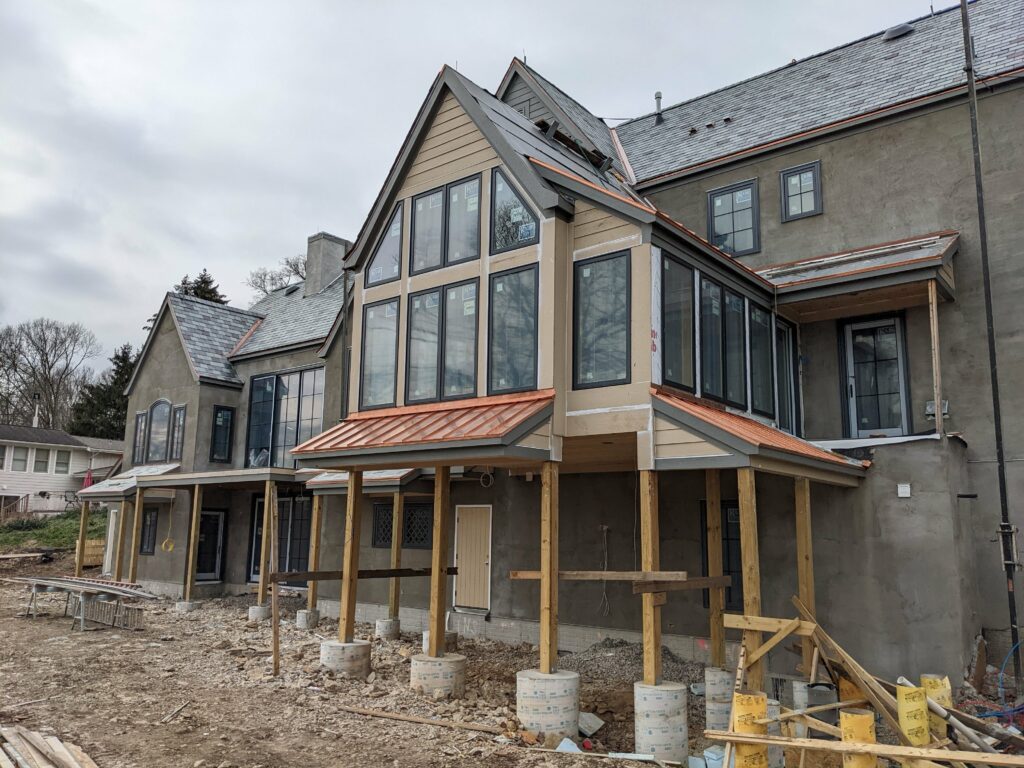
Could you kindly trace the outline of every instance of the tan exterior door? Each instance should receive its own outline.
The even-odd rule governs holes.
[[[454,605],[460,607],[488,610],[490,593],[491,506],[468,506],[458,505],[456,509],[456,530],[455,563],[459,573],[455,576]]]

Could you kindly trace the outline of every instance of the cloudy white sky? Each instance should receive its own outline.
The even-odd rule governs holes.
[[[737,0],[650,2],[459,2],[149,1],[11,0],[0,4],[0,325],[42,316],[82,322],[96,332],[107,356],[120,342],[142,343],[142,325],[178,278],[208,267],[232,302],[245,306],[253,299],[243,280],[251,269],[304,251],[307,236],[321,230],[354,237],[437,70],[446,62],[493,92],[512,56],[526,54],[529,63],[601,117],[623,118],[651,111],[654,90],[662,90],[668,105],[929,12],[928,0],[865,0],[832,2]]]

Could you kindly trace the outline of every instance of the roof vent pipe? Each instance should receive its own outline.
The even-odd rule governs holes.
[[[661,123],[663,119],[662,114],[662,94],[660,90],[655,93],[656,111],[656,124]]]

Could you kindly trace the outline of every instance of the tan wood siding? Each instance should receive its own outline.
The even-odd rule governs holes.
[[[672,458],[684,458],[697,456],[728,455],[727,452],[710,443],[705,439],[684,429],[670,420],[660,415],[655,418],[655,455],[657,459]]]
[[[490,573],[490,528],[491,506],[457,506],[456,511],[456,553],[455,564],[458,569],[458,574],[455,578],[454,604],[458,606],[483,609],[489,609]]]
[[[519,111],[532,121],[536,122],[541,119],[550,121],[553,115],[533,90],[517,73],[513,78],[502,100]]]
[[[518,441],[517,445],[521,447],[531,448],[543,450],[550,450],[551,442],[551,429],[550,422],[546,422],[535,430]]]
[[[573,252],[585,251],[595,249],[594,255],[598,255],[597,246],[607,243],[611,250],[640,244],[641,234],[638,227],[599,208],[578,201],[574,218],[573,237]]]

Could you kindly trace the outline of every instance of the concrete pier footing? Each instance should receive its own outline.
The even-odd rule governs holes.
[[[259,621],[269,619],[271,615],[271,609],[269,605],[255,605],[248,608],[248,621]]]
[[[547,736],[555,735],[560,739],[566,737],[577,739],[579,726],[579,701],[580,677],[578,673],[570,671],[557,671],[549,674],[534,669],[517,672],[517,717],[524,728],[531,731],[542,732]]]
[[[637,682],[634,686],[635,728],[635,748],[637,752],[654,755],[657,759],[686,762],[688,752],[687,729],[687,686],[682,683],[666,682],[656,685]]]
[[[400,636],[400,621],[398,618],[378,619],[375,623],[375,637],[379,639],[390,640],[397,640]]]
[[[320,613],[318,609],[299,609],[296,614],[296,625],[298,629],[312,630],[316,628],[319,623],[320,617]]]
[[[371,647],[369,642],[364,640],[355,640],[349,644],[336,640],[328,640],[321,643],[320,665],[332,671],[339,677],[353,679],[365,679],[371,671]]]
[[[458,636],[456,632],[452,631],[445,631],[445,653],[455,652],[458,647]],[[422,652],[426,655],[429,651],[429,640],[430,630],[424,630],[422,638]]]
[[[179,613],[187,613],[199,609],[199,603],[196,601],[186,601],[182,600],[175,603],[175,611]]]
[[[462,698],[465,694],[466,666],[466,657],[461,654],[446,654],[441,657],[432,657],[425,654],[414,655],[411,659],[410,688],[431,698]]]

